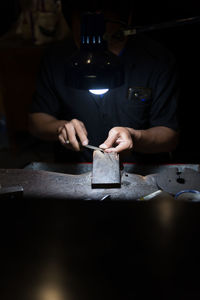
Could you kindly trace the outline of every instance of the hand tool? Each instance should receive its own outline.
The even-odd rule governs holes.
[[[98,147],[94,146],[87,144],[89,145],[83,145],[81,146],[92,150],[98,150],[104,153],[104,150]]]
[[[91,145],[87,144],[89,145],[79,145],[82,147],[87,148],[93,150],[98,150],[102,152],[103,154],[104,152],[104,150],[98,147]],[[64,143],[69,144],[70,144],[69,140],[68,140]]]

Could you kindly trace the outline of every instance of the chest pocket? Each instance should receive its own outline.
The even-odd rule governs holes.
[[[152,98],[152,91],[150,88],[142,87],[129,87],[127,93],[126,105],[128,118],[129,118],[129,121],[133,127],[134,126],[137,129],[143,129],[147,127],[148,127],[150,115],[151,102]]]
[[[134,102],[135,104],[135,102],[140,104],[141,103],[147,103],[151,100],[152,94],[152,90],[150,88],[142,87],[129,87],[128,89],[127,96],[128,100],[133,103]]]

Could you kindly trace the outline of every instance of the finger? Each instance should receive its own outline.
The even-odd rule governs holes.
[[[115,143],[118,144],[120,144],[121,143],[125,141],[121,138],[118,138]]]
[[[67,132],[65,127],[64,126],[61,130],[59,135],[62,136],[65,141],[65,143],[68,139]]]
[[[86,129],[83,123],[77,120],[74,120],[73,123],[75,130],[76,133],[82,145],[86,145],[88,144],[87,133]]]
[[[80,125],[81,125],[84,132],[87,137],[88,134],[84,124],[81,122],[80,121]]]
[[[57,132],[57,134],[60,134],[63,128],[63,126],[59,126],[61,127],[58,127]]]
[[[73,148],[70,143],[69,140],[66,141],[61,134],[58,136],[58,138],[62,145],[66,147],[68,149],[74,150],[73,149]]]
[[[65,124],[65,127],[66,129],[69,142],[74,150],[76,151],[80,151],[80,146],[78,141],[76,137],[76,132],[74,127],[72,123],[67,123],[69,124]]]
[[[112,129],[109,133],[108,137],[104,142],[104,143],[99,146],[100,148],[104,149],[111,148],[115,143],[118,138],[119,134],[117,131],[113,130],[112,132]]]
[[[120,132],[122,133],[118,136],[120,137],[116,139],[115,144],[117,144],[117,146],[116,147],[112,147],[105,150],[107,152],[115,152],[119,153],[123,151],[132,149],[133,147],[133,142],[129,135],[128,136],[126,132]]]
[[[105,148],[105,152],[110,153],[110,152],[114,152],[119,153],[128,149],[130,149],[129,143],[127,142],[123,142],[118,145],[118,146],[106,149]]]
[[[58,137],[58,138],[61,143],[61,144],[65,145],[66,144],[66,140],[61,133]]]

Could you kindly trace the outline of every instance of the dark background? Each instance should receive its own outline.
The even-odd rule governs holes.
[[[17,19],[20,13],[20,5],[19,1],[15,0],[9,0],[7,1],[1,1],[0,4],[0,35],[2,35],[8,31],[11,27],[12,25]]]
[[[198,75],[200,67],[200,45],[198,38],[200,31],[200,23],[190,24],[179,27],[149,32],[148,35],[162,43],[167,48],[175,55],[178,65],[180,77],[180,86],[181,92],[178,112],[180,121],[181,135],[180,145],[175,153],[175,160],[178,162],[193,162],[198,163],[200,160],[200,145],[198,141],[198,132],[200,128],[198,120],[199,116],[199,75]],[[143,1],[137,1],[141,3],[136,4],[136,9],[135,20],[136,24],[151,24],[178,19],[200,16],[200,3],[197,1],[189,1],[185,2],[181,1],[149,1],[146,3]]]
[[[180,73],[180,80],[181,94],[178,111],[180,120],[181,136],[180,144],[174,154],[174,162],[191,163],[199,163],[200,159],[200,143],[198,142],[199,120],[199,105],[200,97],[199,93],[200,47],[199,39],[200,23],[190,24],[179,27],[149,32],[148,35],[160,42],[173,52],[177,60],[178,66]],[[133,25],[145,25],[158,23],[173,20],[179,18],[187,18],[200,15],[200,5],[198,1],[192,0],[187,2],[177,1],[157,1],[135,1],[134,8]],[[8,0],[0,2],[0,35],[2,35],[12,28],[13,23],[15,23],[20,14],[20,6],[18,0]],[[10,85],[12,85],[13,80],[12,78]],[[12,73],[11,68],[9,73]],[[27,76],[24,73],[24,78]]]
[[[148,35],[157,40],[167,47],[175,55],[178,65],[180,77],[180,86],[181,92],[178,111],[180,123],[181,135],[180,145],[175,153],[175,160],[178,162],[194,162],[199,163],[200,159],[200,145],[198,141],[198,132],[200,127],[198,122],[199,114],[199,86],[200,52],[200,45],[198,38],[200,31],[200,23],[190,24],[179,27],[149,32]],[[152,24],[172,20],[192,17],[200,15],[200,3],[197,1],[189,1],[185,2],[177,1],[160,1],[159,3],[155,1],[148,1],[148,5],[142,1],[143,3],[138,4],[138,9],[135,11],[141,12],[136,17],[136,24]]]

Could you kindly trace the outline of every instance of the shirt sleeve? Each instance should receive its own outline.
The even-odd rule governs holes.
[[[153,94],[153,98],[150,113],[150,127],[161,126],[165,126],[175,130],[178,130],[179,127],[178,122],[177,110],[179,95],[179,86],[178,73],[176,63],[174,58],[173,58],[161,66],[159,70],[156,74],[154,84]]]
[[[53,62],[48,54],[46,54],[43,58],[41,63],[36,82],[36,87],[30,107],[29,112],[31,113],[35,113],[40,112],[49,114],[55,117],[58,117],[59,111],[59,98],[56,91],[55,86],[53,70],[54,70]]]

